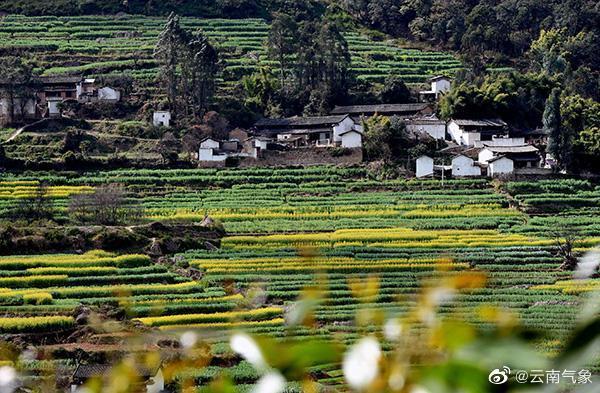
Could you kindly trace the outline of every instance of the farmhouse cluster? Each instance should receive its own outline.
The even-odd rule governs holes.
[[[336,147],[361,151],[365,137],[363,120],[375,115],[400,118],[405,123],[407,132],[443,141],[449,146],[439,151],[451,155],[451,162],[436,164],[434,158],[422,155],[415,162],[416,177],[451,175],[455,177],[484,176],[491,177],[516,173],[525,174],[543,174],[549,170],[541,165],[548,162],[538,148],[547,144],[547,137],[543,130],[511,130],[508,124],[499,119],[452,119],[446,122],[435,116],[434,101],[451,88],[450,78],[439,76],[430,79],[431,89],[419,92],[421,103],[337,106],[327,116],[275,119],[267,118],[259,120],[249,132],[241,134],[237,130],[226,140],[207,138],[201,142],[197,158],[202,166],[218,166],[230,158],[252,158],[258,160],[265,158],[270,152],[310,151],[316,154],[320,149]],[[163,118],[169,116],[168,112],[156,112],[154,116],[155,125],[160,125]]]
[[[514,174],[542,174],[553,159],[544,156],[540,150],[548,141],[543,130],[514,130],[501,119],[460,119],[440,120],[435,113],[435,101],[451,89],[451,80],[443,75],[429,79],[430,89],[418,92],[420,102],[414,103],[337,106],[326,116],[278,118],[262,118],[247,130],[235,129],[224,139],[207,137],[200,141],[196,156],[199,166],[206,167],[227,166],[232,160],[243,166],[298,165],[349,163],[357,163],[363,160],[362,150],[365,137],[364,120],[376,115],[400,119],[405,124],[406,132],[419,138],[428,138],[445,142],[435,155],[447,158],[443,159],[423,155],[414,161],[412,165],[417,177],[440,176],[466,177],[473,176],[496,176]],[[122,94],[115,88],[99,84],[95,79],[70,76],[37,77],[28,91],[20,91],[18,87],[5,85],[0,86],[5,93],[0,100],[0,121],[6,122],[17,116],[26,120],[61,117],[64,104],[71,102],[83,103],[118,102]],[[170,111],[153,111],[152,122],[155,127],[171,127],[172,115]]]
[[[73,102],[85,103],[90,102],[118,102],[121,98],[121,91],[109,86],[99,86],[94,78],[86,78],[78,76],[43,76],[37,78],[27,87],[0,82],[0,90],[6,93],[0,97],[0,124],[5,124],[17,117],[27,121],[35,120],[47,117],[60,117],[62,104]]]

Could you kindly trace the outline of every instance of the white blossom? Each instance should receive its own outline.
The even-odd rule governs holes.
[[[374,381],[378,374],[379,370],[379,361],[381,357],[381,350],[378,341],[372,337],[366,337],[355,343],[351,349],[345,354],[343,364],[343,370],[344,376],[349,386],[356,390],[362,390],[369,386]]]
[[[241,333],[237,333],[232,336],[230,340],[230,346],[232,350],[241,356],[250,363],[259,371],[266,369],[266,363],[264,359],[260,349],[256,343],[252,338],[245,334]]]
[[[256,384],[253,388],[251,392],[254,393],[279,393],[284,390],[286,385],[286,381],[284,377],[279,373],[275,371],[271,371],[266,374],[259,379]]]
[[[186,349],[188,349],[194,346],[197,342],[198,341],[198,337],[196,333],[192,331],[186,331],[181,335],[180,340],[181,345]]]
[[[13,367],[9,366],[2,366],[0,369],[0,393],[11,393],[15,391],[19,384],[17,377],[18,376],[16,371]]]
[[[403,328],[402,324],[396,319],[389,319],[385,324],[383,328],[383,332],[386,339],[390,341],[397,341],[402,334]]]

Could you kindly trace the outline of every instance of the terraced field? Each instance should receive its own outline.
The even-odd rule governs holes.
[[[66,74],[84,74],[88,76],[95,76],[128,73],[148,86],[158,72],[152,54],[156,40],[165,22],[163,18],[135,16],[108,17],[104,16],[64,17],[29,17],[9,15],[0,18],[0,51],[4,53],[27,53],[35,56],[37,69],[45,75]],[[449,53],[399,48],[390,43],[374,41],[353,31],[346,34],[352,57],[352,72],[360,79],[381,82],[391,72],[399,73],[408,83],[423,83],[428,76],[441,73],[452,74],[461,66],[460,62]],[[191,30],[202,29],[220,50],[225,61],[222,86],[226,89],[235,85],[242,77],[255,71],[262,65],[278,65],[267,57],[265,45],[269,27],[265,21],[257,19],[232,20],[216,19],[182,18],[182,26]]]
[[[145,207],[146,219],[190,223],[202,220],[206,214],[221,220],[228,233],[218,251],[190,250],[176,257],[202,272],[202,279],[191,280],[144,256],[132,255],[117,256],[98,251],[82,255],[7,257],[0,258],[0,299],[5,317],[0,319],[0,330],[5,333],[67,330],[73,327],[72,313],[77,304],[111,304],[124,310],[128,318],[171,335],[194,328],[206,333],[216,358],[208,368],[185,371],[200,384],[205,384],[227,367],[234,381],[245,386],[259,378],[247,362],[232,362],[225,332],[235,328],[275,338],[301,340],[317,337],[348,344],[375,328],[359,327],[355,320],[363,310],[374,310],[386,319],[404,315],[415,307],[418,288],[434,279],[447,279],[481,272],[488,278],[484,287],[455,294],[453,301],[441,306],[442,315],[464,318],[485,331],[492,323],[478,311],[493,305],[519,318],[523,326],[545,333],[536,343],[543,354],[553,355],[565,340],[588,293],[600,289],[600,279],[574,280],[571,272],[558,269],[564,259],[557,253],[555,238],[547,229],[571,227],[578,230],[576,252],[582,252],[600,243],[600,228],[597,222],[599,187],[585,180],[559,180],[492,184],[485,180],[375,180],[362,168],[316,167],[305,169],[122,171],[91,173],[84,176],[48,174],[4,175],[2,200],[18,198],[18,192],[9,193],[10,186],[31,187],[35,178],[49,183],[58,206],[64,210],[68,192],[87,192],[91,186],[109,182],[122,182]],[[314,312],[314,328],[285,326],[294,310],[292,305],[306,287],[319,288],[323,295]],[[317,365],[313,371],[321,383],[335,387],[343,383],[339,363]],[[378,279],[378,291],[367,300],[356,297],[356,286],[370,276]],[[593,368],[597,373],[600,359]]]

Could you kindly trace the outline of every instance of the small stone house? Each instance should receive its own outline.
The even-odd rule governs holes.
[[[414,133],[425,133],[431,136],[432,138],[444,140],[446,136],[446,122],[437,118],[434,115],[429,117],[419,117],[407,119],[405,120],[406,126],[407,131]]]
[[[153,125],[157,127],[163,126],[164,127],[170,127],[171,115],[170,111],[155,111],[153,114]]]
[[[501,175],[512,174],[514,171],[514,164],[513,160],[505,156],[498,156],[491,159],[487,162],[488,166],[487,167],[487,175],[490,177],[495,177]]]
[[[430,156],[423,155],[416,159],[416,177],[419,178],[425,177],[432,176],[434,172],[434,160]]]
[[[481,169],[479,165],[471,158],[461,154],[452,159],[452,177],[466,177],[481,176]]]
[[[483,119],[479,120],[467,119],[453,119],[448,122],[447,126],[447,130],[452,140],[459,145],[466,146],[475,146],[479,144],[479,142],[491,141],[494,137],[508,135],[508,131],[507,124],[503,121],[499,119]]]
[[[437,99],[446,92],[450,91],[451,87],[451,80],[448,76],[438,75],[427,80],[431,85],[431,89],[427,91],[420,91],[419,93],[422,98],[426,99],[430,99],[432,98]]]
[[[512,146],[490,145],[485,144],[478,156],[478,161],[481,163],[486,164],[491,160],[501,156],[506,157],[512,160],[514,164],[514,168],[530,168],[539,167],[539,163],[541,160],[538,149],[535,146],[527,145]]]
[[[349,131],[354,131],[354,133],[346,135],[346,145],[355,145],[360,138],[362,147],[362,126],[353,120],[348,114],[340,115],[309,117],[296,117],[281,119],[265,119],[259,120],[255,125],[256,135],[276,139],[279,143],[287,144],[293,147],[316,146],[343,146],[343,139],[342,134],[346,134]]]

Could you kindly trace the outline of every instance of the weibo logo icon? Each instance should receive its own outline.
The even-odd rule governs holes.
[[[503,384],[507,382],[511,371],[507,366],[503,366],[503,368],[501,369],[495,369],[489,374],[488,379],[490,383],[497,385]]]

